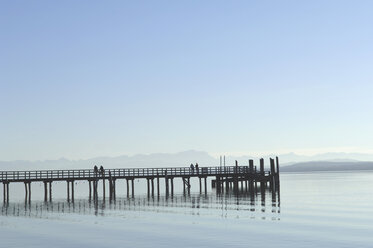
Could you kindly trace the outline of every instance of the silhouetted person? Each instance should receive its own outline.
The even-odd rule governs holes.
[[[197,173],[198,174],[199,173],[199,169],[198,164],[197,162],[195,166]]]
[[[104,175],[104,169],[102,165],[100,167],[100,174]]]
[[[94,172],[95,176],[97,176],[98,170],[98,168],[95,164],[94,168]]]
[[[192,164],[191,163],[190,168],[193,175],[194,172],[194,165]]]

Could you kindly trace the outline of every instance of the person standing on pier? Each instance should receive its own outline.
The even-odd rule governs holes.
[[[192,164],[190,166],[191,172],[193,175],[194,171],[194,165]]]
[[[95,164],[94,169],[94,173],[97,178],[98,168]]]
[[[195,166],[197,174],[199,174],[199,169],[198,164],[197,162]]]
[[[103,175],[104,175],[104,169],[102,165],[100,167],[100,174]]]

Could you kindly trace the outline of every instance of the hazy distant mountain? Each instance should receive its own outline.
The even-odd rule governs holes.
[[[0,170],[27,170],[50,169],[68,169],[91,168],[95,165],[102,165],[106,168],[121,168],[144,167],[177,167],[188,166],[192,163],[199,163],[200,166],[219,166],[219,157],[214,157],[205,152],[191,150],[177,153],[160,153],[145,155],[126,156],[126,155],[115,157],[99,157],[83,160],[72,160],[64,159],[40,161],[26,161],[22,160],[16,161],[0,161]],[[319,170],[335,170],[333,166],[341,165],[339,169],[348,168],[347,164],[358,164],[362,166],[370,163],[358,163],[358,161],[373,161],[373,154],[343,153],[328,153],[311,156],[300,155],[293,153],[279,154],[280,166],[283,167],[282,171],[309,170],[316,168]],[[226,165],[233,165],[236,159],[240,165],[247,165],[249,159],[254,159],[257,166],[260,157],[251,156],[226,156]],[[265,167],[269,168],[269,157],[273,158],[277,155],[262,156],[265,160]],[[314,161],[323,161],[321,162],[312,162]],[[346,165],[344,168],[342,165]]]
[[[218,164],[218,160],[205,152],[195,151],[185,151],[183,152],[175,153],[173,154],[161,153],[146,155],[125,156],[113,157],[100,157],[84,160],[69,160],[65,159],[41,161],[24,161],[20,160],[18,161],[0,161],[0,170],[29,170],[52,169],[68,169],[89,168],[93,168],[94,165],[102,165],[106,168],[128,168],[139,167],[137,168],[146,167],[179,167],[188,166],[192,163],[198,163],[202,166],[213,166]]]
[[[282,167],[280,172],[300,172],[321,171],[336,171],[369,170],[373,170],[373,162],[340,162],[320,161],[313,161],[309,162],[304,162]]]

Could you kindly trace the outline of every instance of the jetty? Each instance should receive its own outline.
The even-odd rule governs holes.
[[[102,180],[102,196],[104,200],[106,196],[106,183],[109,188],[109,200],[116,200],[116,180],[125,180],[127,197],[135,195],[135,179],[142,179],[147,181],[147,192],[148,196],[154,196],[156,191],[157,196],[161,195],[160,188],[161,179],[165,184],[165,195],[174,194],[174,180],[178,179],[183,185],[183,193],[190,193],[191,184],[189,179],[194,178],[199,178],[199,192],[207,194],[207,179],[211,178],[212,187],[219,193],[226,191],[238,192],[241,188],[251,192],[256,192],[268,188],[273,192],[278,192],[280,188],[279,169],[279,160],[277,156],[275,159],[270,158],[270,163],[269,170],[265,170],[264,163],[264,159],[259,159],[259,166],[254,165],[254,160],[249,160],[247,165],[238,165],[237,160],[234,166],[194,167],[141,168],[128,168],[99,170],[95,169],[55,170],[15,171],[0,171],[0,181],[3,185],[3,199],[4,203],[9,202],[9,187],[10,183],[24,183],[25,187],[25,202],[31,202],[31,186],[32,182],[40,182],[44,183],[44,201],[52,201],[52,182],[65,181],[67,184],[67,201],[74,201],[74,181],[88,181],[89,189],[89,199],[97,200],[99,196],[98,182]]]

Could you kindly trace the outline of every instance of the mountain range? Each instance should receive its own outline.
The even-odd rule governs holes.
[[[190,150],[177,153],[157,153],[145,155],[141,154],[132,156],[102,157],[80,160],[71,160],[63,158],[55,160],[33,161],[22,160],[10,161],[0,161],[0,170],[30,170],[53,169],[68,169],[91,168],[95,165],[102,165],[106,168],[119,168],[164,167],[179,167],[188,166],[192,163],[197,163],[201,166],[217,166],[221,163],[219,157],[214,157],[206,152]],[[347,153],[327,153],[310,156],[300,155],[293,153],[279,154],[281,171],[285,172],[306,171],[354,170],[362,170],[373,169],[373,154]],[[226,165],[234,165],[236,159],[240,165],[248,165],[248,159],[254,159],[256,164],[258,164],[259,157],[253,156],[226,156]],[[265,167],[268,167],[268,158],[277,156],[275,155],[267,155],[262,157],[265,159]]]

